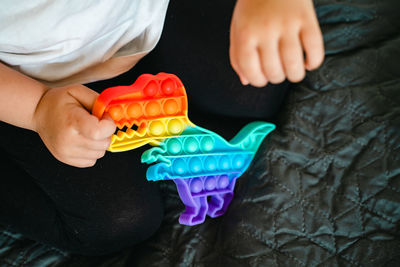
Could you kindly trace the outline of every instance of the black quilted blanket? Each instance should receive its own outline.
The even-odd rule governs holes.
[[[184,207],[180,202],[173,182],[162,184],[166,209],[166,216],[160,229],[152,238],[144,243],[112,255],[100,257],[86,257],[68,254],[26,239],[17,233],[11,233],[0,227],[0,266],[11,266],[256,266],[400,266],[400,2],[396,0],[364,0],[350,1],[320,0],[315,2],[325,41],[326,59],[322,67],[308,75],[303,82],[293,85],[280,115],[276,130],[264,142],[248,171],[238,180],[234,199],[227,213],[220,218],[207,220],[204,224],[193,227],[178,225],[178,217]]]

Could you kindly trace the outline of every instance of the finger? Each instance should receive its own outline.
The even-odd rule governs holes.
[[[104,157],[104,156],[106,152],[105,150],[91,150],[83,149],[80,151],[82,151],[81,153],[77,153],[78,156],[79,154],[79,158],[89,160],[96,160],[101,158]]]
[[[111,143],[111,138],[107,138],[103,140],[96,140],[85,138],[83,141],[82,146],[87,149],[91,150],[106,151],[109,147]]]
[[[242,36],[235,36],[235,31],[231,31],[231,40],[230,53],[231,63],[233,67],[238,74],[243,84],[246,85],[250,83],[255,86],[263,86],[268,82],[262,72],[256,44],[256,41],[252,41],[244,35]]]
[[[90,159],[75,157],[64,157],[62,158],[55,156],[57,160],[58,160],[63,163],[68,165],[80,168],[84,168],[94,166],[96,162],[96,160],[94,159]]]
[[[100,131],[98,126],[99,122],[99,119],[91,114],[81,106],[77,104],[71,111],[72,117],[73,115],[77,122],[77,127],[78,133],[82,136],[86,138],[97,140],[101,140],[105,138],[100,138]]]
[[[103,139],[106,138],[110,137],[111,135],[115,133],[117,127],[114,121],[108,113],[107,112],[99,122],[99,127],[100,127],[102,134],[101,132],[100,138],[103,137]]]
[[[263,45],[259,50],[262,68],[263,71],[268,81],[275,84],[283,82],[285,80],[285,76],[279,55],[278,41],[266,40]]]
[[[82,85],[77,85],[79,86],[74,86],[69,88],[68,91],[85,109],[91,112],[91,111],[96,100],[99,94],[96,92],[87,87]]]
[[[306,55],[305,66],[307,70],[312,70],[318,68],[322,64],[324,57],[324,46],[322,34],[318,24],[311,23],[307,26],[303,27],[300,33],[300,37],[302,45]]]
[[[84,136],[90,139],[99,141],[110,138],[114,134],[116,130],[116,126],[113,120],[111,119],[102,119],[99,121],[95,121],[94,126],[90,128],[87,132],[85,132]],[[92,116],[96,119],[98,118],[96,117]]]
[[[236,49],[235,42],[231,41],[230,46],[229,52],[230,58],[230,62],[232,67],[239,77],[240,80],[243,85],[245,86],[249,84],[249,81],[244,77],[237,61],[236,52],[235,54]],[[232,34],[233,36],[233,33]],[[232,41],[232,38],[231,39]]]
[[[281,40],[279,48],[283,67],[285,74],[289,81],[294,82],[299,82],[304,78],[305,74],[303,52],[302,47],[299,38],[298,34],[293,33],[285,35]]]
[[[103,157],[106,153],[106,150],[94,150],[88,149],[82,146],[80,147],[77,146],[69,149],[68,154],[65,154],[65,158],[74,159],[76,158],[88,160],[96,160]]]
[[[63,153],[58,155],[58,158],[65,160],[70,159],[78,158],[90,160],[95,160],[100,158],[104,156],[106,152],[106,150],[102,149],[98,150],[94,149],[90,149],[86,147],[86,143],[84,142],[80,142],[82,143],[75,143],[74,146],[69,147],[68,150],[63,151]]]
[[[112,136],[116,129],[116,126],[114,122],[111,118],[107,117],[103,119],[99,120],[96,116],[92,115],[87,111],[81,107],[76,106],[74,110],[74,115],[77,120],[77,125],[79,134],[84,137],[89,139],[96,140],[100,141],[108,138]]]
[[[81,168],[85,168],[92,167],[96,164],[96,160],[91,160],[80,158],[74,158],[68,163],[66,164],[76,167]]]
[[[258,51],[256,46],[251,45],[247,44],[242,46],[238,49],[237,56],[240,68],[243,75],[253,86],[260,87],[267,85],[267,80],[262,70]]]

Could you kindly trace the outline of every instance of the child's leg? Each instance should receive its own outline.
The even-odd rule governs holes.
[[[137,150],[115,154],[108,153],[91,168],[79,169],[58,162],[47,150],[36,133],[1,123],[0,128],[2,139],[0,150],[2,160],[3,172],[0,182],[0,223],[28,237],[59,248],[78,253],[87,254],[101,254],[111,252],[136,243],[149,237],[160,226],[163,210],[157,184],[148,182],[145,178],[146,167],[140,163],[141,151]]]

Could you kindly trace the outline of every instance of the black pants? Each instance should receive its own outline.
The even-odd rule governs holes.
[[[76,253],[94,255],[109,253],[145,240],[157,230],[163,218],[163,207],[157,183],[146,182],[145,176],[146,166],[140,163],[140,155],[147,147],[121,153],[108,153],[91,168],[80,169],[66,165],[53,158],[36,133],[3,123],[0,123],[1,139],[0,149],[2,171],[0,182],[0,224],[23,234],[27,237],[58,248]],[[210,129],[229,139],[246,123],[255,119],[274,121],[287,89],[287,83],[263,88],[243,87],[230,66],[228,54],[229,40],[229,27],[234,1],[194,1],[175,0],[170,3],[162,37],[156,48],[130,71],[116,78],[86,85],[99,92],[111,86],[132,84],[141,73],[172,72],[182,79],[187,90],[189,101],[189,118],[196,124]]]

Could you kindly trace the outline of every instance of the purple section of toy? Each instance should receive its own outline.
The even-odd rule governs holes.
[[[204,222],[207,215],[214,218],[223,215],[226,211],[233,197],[234,193],[233,191],[237,177],[229,178],[229,175],[217,175],[213,176],[204,176],[185,179],[175,179],[174,182],[176,183],[179,195],[186,208],[184,212],[180,215],[179,222],[186,225],[196,225]]]

